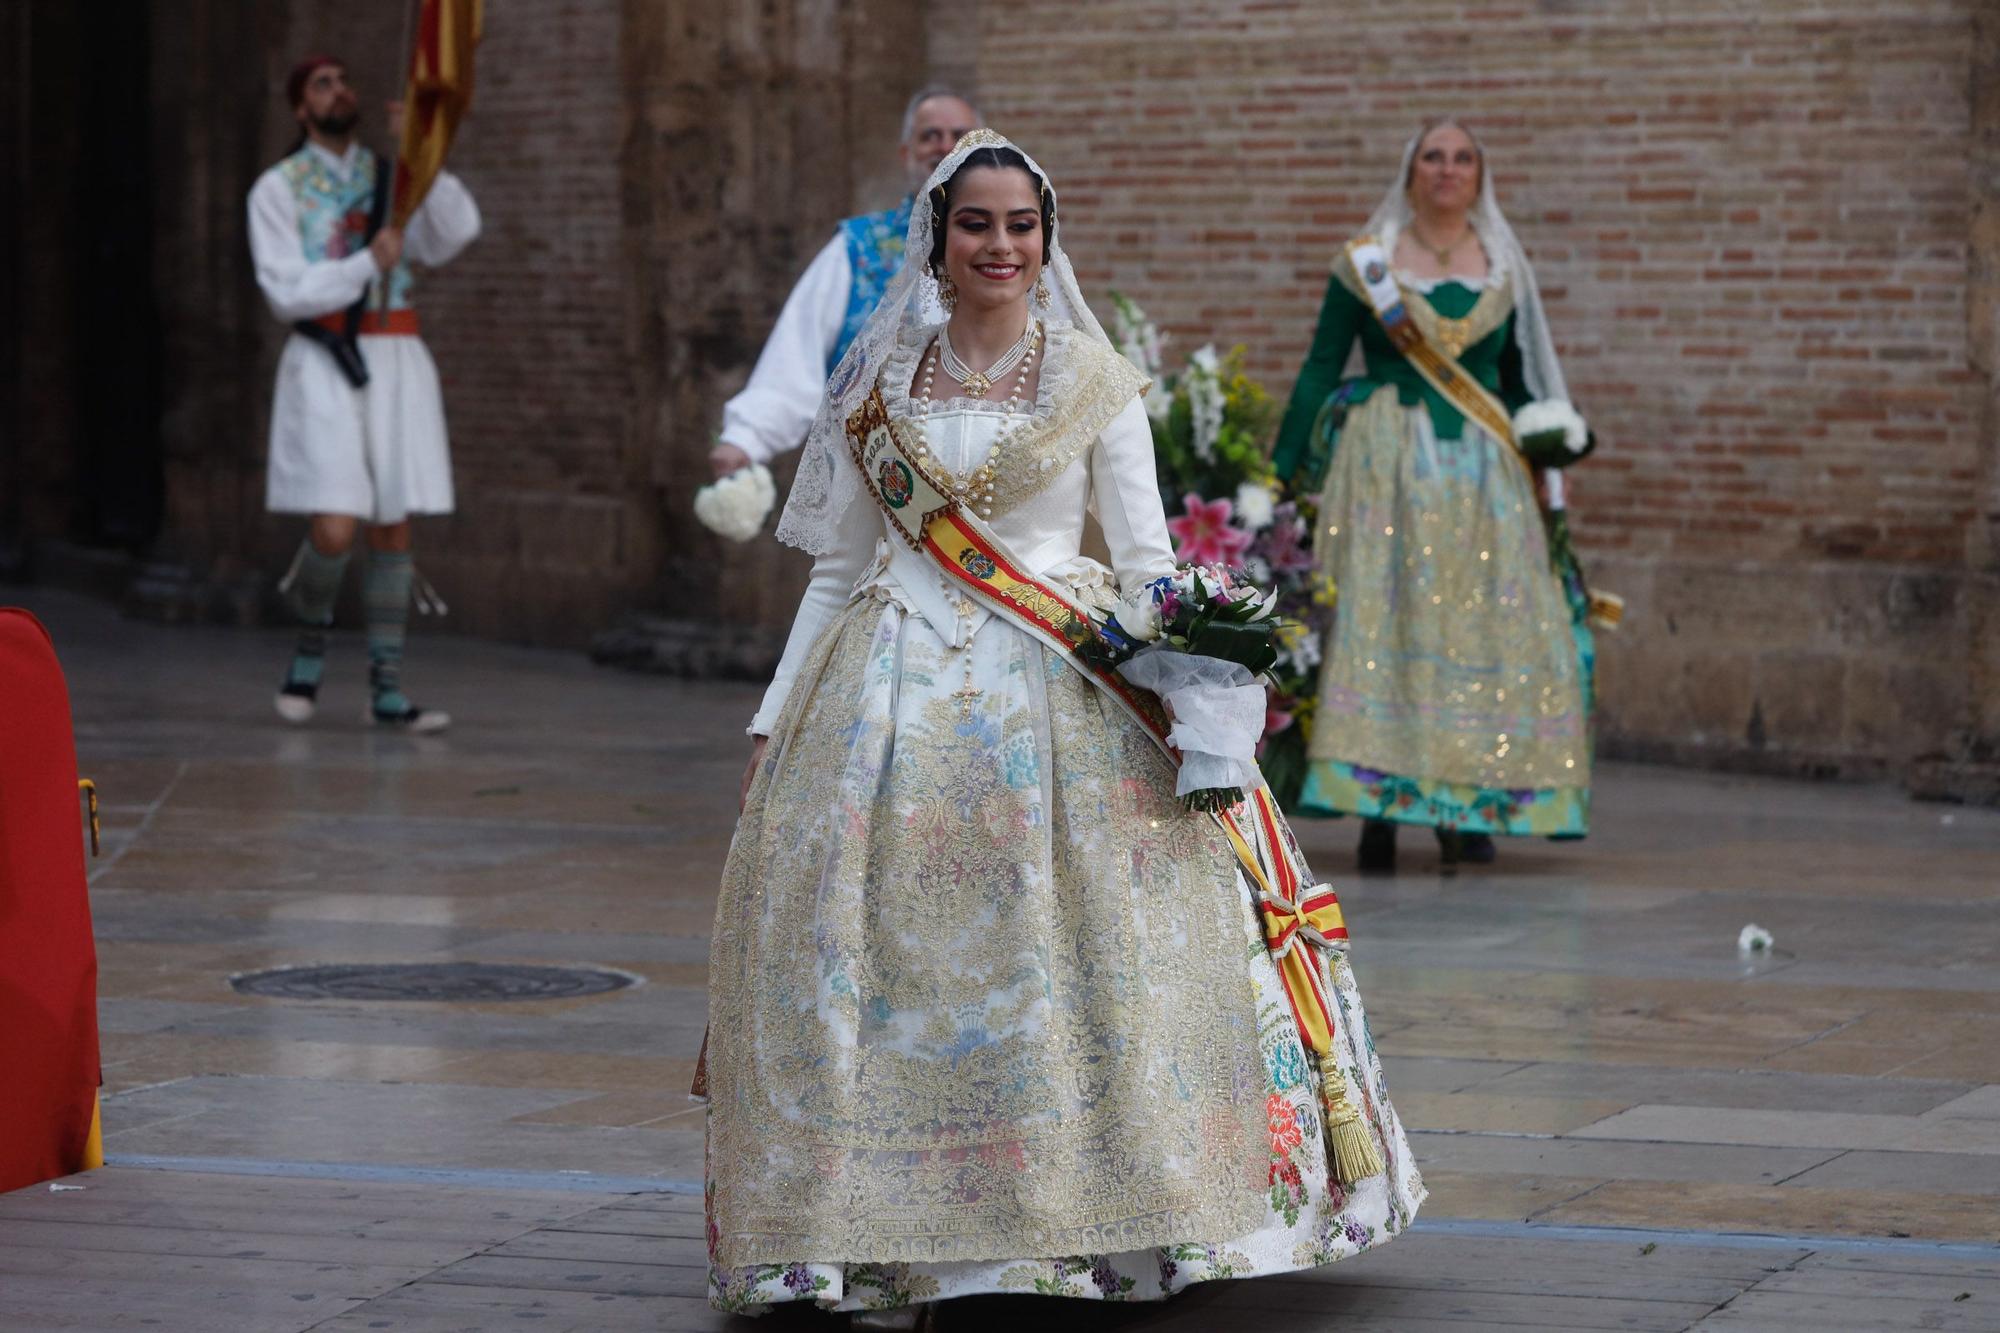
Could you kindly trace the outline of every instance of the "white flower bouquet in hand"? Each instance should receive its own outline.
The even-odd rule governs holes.
[[[1585,422],[1569,402],[1557,398],[1526,404],[1513,417],[1514,432],[1523,456],[1538,466],[1560,468],[1580,460],[1594,449],[1594,439]]]
[[[775,503],[775,486],[768,468],[760,464],[752,464],[701,488],[694,498],[694,510],[699,521],[717,534],[738,542],[748,541],[760,532]]]

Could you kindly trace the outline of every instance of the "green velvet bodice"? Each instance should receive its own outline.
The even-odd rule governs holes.
[[[1308,478],[1323,470],[1333,439],[1314,440],[1312,428],[1329,396],[1346,385],[1348,406],[1357,406],[1378,391],[1392,386],[1405,406],[1424,404],[1438,438],[1457,439],[1462,433],[1464,416],[1432,388],[1391,343],[1372,310],[1336,277],[1330,278],[1311,348],[1294,387],[1274,451],[1273,462],[1279,477],[1288,481],[1302,470]],[[1514,333],[1515,316],[1510,313],[1499,327],[1461,352],[1458,363],[1513,411],[1529,401]],[[1464,318],[1478,302],[1480,292],[1448,279],[1423,298],[1445,319]],[[1347,382],[1342,375],[1356,337],[1362,342],[1363,373]]]

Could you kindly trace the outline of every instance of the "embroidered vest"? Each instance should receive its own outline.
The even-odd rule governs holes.
[[[880,301],[888,283],[903,263],[906,236],[913,204],[913,195],[894,209],[845,219],[838,228],[844,237],[852,275],[849,300],[838,340],[825,366],[829,375]]]
[[[357,154],[354,168],[345,181],[329,168],[324,158],[308,145],[282,161],[277,169],[290,186],[295,197],[304,256],[309,263],[344,258],[362,247],[376,175],[376,155],[365,150]],[[400,263],[389,273],[389,309],[411,309],[412,275],[406,263]],[[381,309],[381,279],[379,275],[370,286],[369,309]]]

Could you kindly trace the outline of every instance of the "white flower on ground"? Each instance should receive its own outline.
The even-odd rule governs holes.
[[[1531,437],[1561,433],[1565,447],[1572,453],[1581,454],[1588,445],[1589,433],[1585,422],[1568,401],[1557,399],[1528,403],[1514,416],[1513,425],[1517,439],[1525,440]]]
[[[774,504],[775,486],[768,468],[760,464],[752,464],[697,490],[693,508],[699,521],[717,534],[738,542],[748,541],[759,533]]]
[[[1154,588],[1149,584],[1118,602],[1113,618],[1127,636],[1136,641],[1149,642],[1158,638],[1162,631],[1162,618],[1156,602]]]
[[[1745,926],[1739,934],[1738,943],[1739,951],[1743,953],[1771,952],[1774,944],[1773,936],[1769,931],[1753,923]]]
[[[1274,517],[1276,498],[1272,490],[1262,482],[1251,480],[1240,484],[1235,495],[1235,515],[1241,526],[1250,531],[1260,531],[1270,525]]]

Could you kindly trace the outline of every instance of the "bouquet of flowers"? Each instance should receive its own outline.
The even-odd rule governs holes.
[[[761,464],[752,464],[698,489],[694,499],[694,510],[699,521],[717,534],[738,542],[748,541],[759,533],[775,502],[775,486],[769,470]]]
[[[1318,572],[1311,547],[1317,509],[1314,495],[1288,495],[1272,469],[1267,452],[1277,417],[1267,392],[1244,374],[1241,347],[1219,358],[1212,347],[1199,348],[1178,373],[1165,370],[1165,339],[1134,302],[1114,291],[1114,335],[1124,354],[1155,382],[1145,401],[1152,426],[1162,495],[1179,561],[1235,568],[1276,596],[1273,635],[1278,658],[1264,673],[1267,702],[1259,753],[1264,773],[1280,803],[1290,808],[1303,781],[1323,638],[1332,618],[1336,589]]]
[[[1240,803],[1246,791],[1262,784],[1254,758],[1265,720],[1265,691],[1258,678],[1279,659],[1277,640],[1284,623],[1273,615],[1276,597],[1238,579],[1224,568],[1196,565],[1149,582],[1124,599],[1099,626],[1099,638],[1083,650],[1095,660],[1115,667],[1128,681],[1159,696],[1175,724],[1166,739],[1183,755],[1176,791],[1189,810],[1212,811]]]
[[[1515,415],[1512,423],[1522,454],[1532,463],[1543,468],[1561,468],[1580,460],[1594,450],[1595,441],[1584,420],[1566,400],[1548,399],[1525,404]]]

